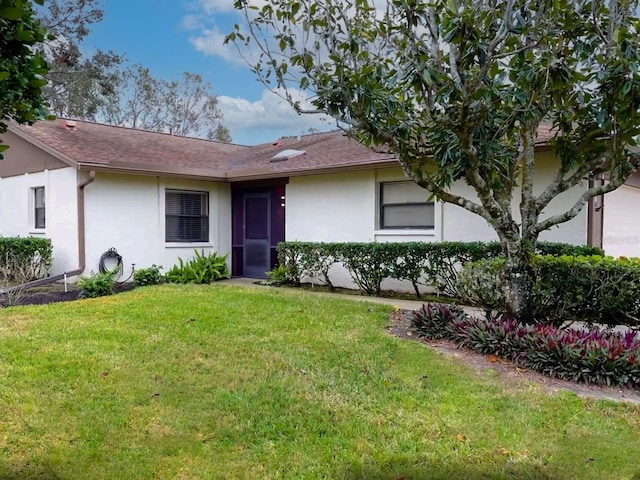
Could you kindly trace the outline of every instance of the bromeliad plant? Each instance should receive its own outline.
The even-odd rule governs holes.
[[[528,325],[506,317],[482,319],[466,315],[458,308],[442,304],[427,304],[412,314],[412,323],[414,331],[423,336],[436,339],[443,338],[455,341],[458,345],[485,354],[495,354],[513,361],[520,365],[553,377],[586,383],[611,386],[624,386],[640,390],[640,336],[633,331],[623,332],[593,328],[589,329],[570,328],[566,329],[540,324]]]
[[[463,309],[457,306],[439,303],[427,303],[413,313],[412,322],[412,330],[420,335],[435,339],[447,338],[449,334],[448,328],[452,325],[456,324],[460,321],[464,320],[467,316]]]

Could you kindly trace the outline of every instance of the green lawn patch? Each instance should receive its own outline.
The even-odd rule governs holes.
[[[533,385],[504,388],[496,376],[481,376],[420,344],[391,337],[384,330],[390,308],[292,291],[248,289],[229,286],[164,286],[139,289],[111,297],[37,307],[16,307],[0,311],[0,479],[314,479],[575,479],[640,479],[640,406],[583,400],[570,393],[548,396]]]

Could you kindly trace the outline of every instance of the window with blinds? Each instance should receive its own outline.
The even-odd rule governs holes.
[[[166,190],[165,193],[165,238],[166,242],[209,242],[209,196],[208,192]]]
[[[45,193],[45,187],[35,187],[33,190],[34,203],[33,201],[34,209],[34,228],[38,229],[42,229],[46,228],[46,216]]]
[[[434,229],[435,219],[434,203],[427,200],[429,193],[410,180],[399,182],[380,183],[380,219],[379,224],[381,229]]]

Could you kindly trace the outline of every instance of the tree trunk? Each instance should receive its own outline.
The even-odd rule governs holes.
[[[531,262],[532,253],[527,250],[526,243],[521,240],[507,241],[503,243],[503,249],[505,257],[505,261],[504,266],[501,272],[501,279],[506,301],[507,313],[508,315],[521,321],[530,324],[534,322],[533,309],[533,297],[532,293],[535,282],[535,272]]]

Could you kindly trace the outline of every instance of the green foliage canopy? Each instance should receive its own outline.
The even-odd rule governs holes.
[[[42,89],[46,83],[44,77],[48,70],[47,63],[40,54],[34,52],[34,46],[46,39],[46,31],[34,17],[31,2],[27,0],[0,0],[0,134],[7,131],[7,120],[14,120],[20,123],[32,123],[47,116],[46,104],[42,97]],[[0,160],[3,153],[8,147],[0,144]],[[43,0],[33,0],[42,6]]]

